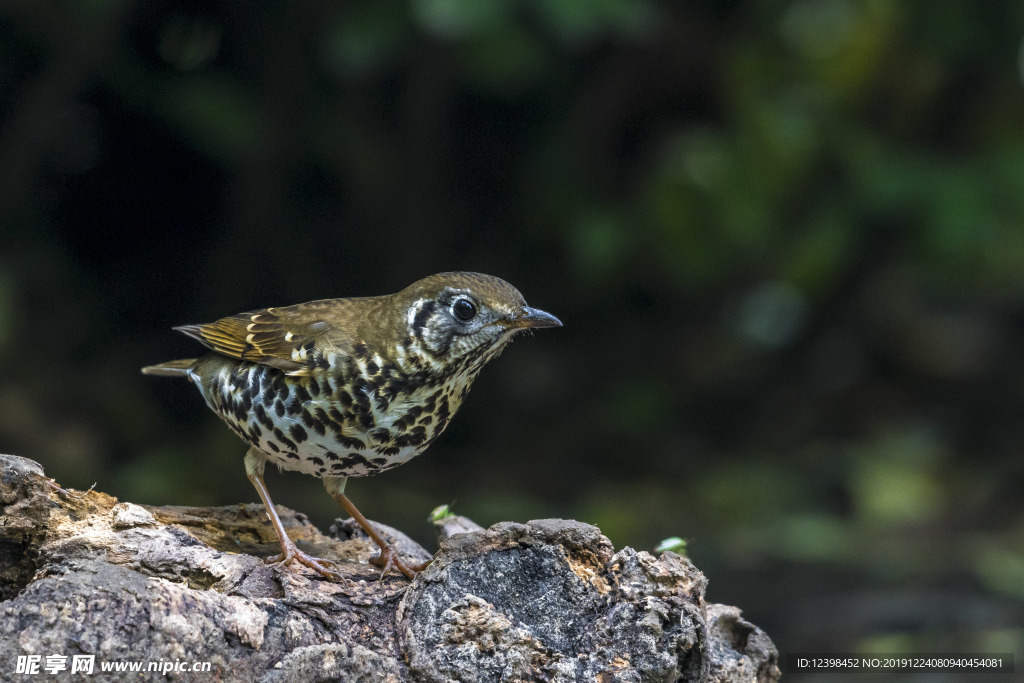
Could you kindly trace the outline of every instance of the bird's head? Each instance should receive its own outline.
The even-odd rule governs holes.
[[[561,326],[561,321],[546,312],[529,307],[518,290],[507,282],[496,277],[477,273],[453,272],[434,275],[412,284],[396,296],[405,313],[406,338],[437,368],[454,365],[465,365],[460,361],[477,360],[473,365],[477,368],[495,356],[517,332],[530,329]]]

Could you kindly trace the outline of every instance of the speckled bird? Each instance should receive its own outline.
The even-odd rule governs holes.
[[[528,306],[517,288],[498,278],[478,273],[454,272],[429,276],[392,295],[322,300],[237,314],[212,323],[175,327],[213,351],[198,359],[177,360],[143,368],[145,374],[186,377],[196,385],[208,406],[250,447],[244,459],[247,475],[257,490],[279,538],[282,552],[267,562],[299,562],[332,579],[342,580],[333,563],[303,553],[287,536],[262,479],[266,462],[321,478],[329,494],[337,500],[382,550],[373,562],[384,567],[383,575],[392,567],[411,578],[423,567],[407,565],[386,543],[344,494],[347,477],[370,476],[403,464],[426,449],[446,428],[482,367],[498,355],[518,331],[562,325],[554,316]]]

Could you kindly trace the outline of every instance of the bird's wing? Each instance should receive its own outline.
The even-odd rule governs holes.
[[[304,315],[285,308],[268,308],[223,318],[210,324],[190,325],[173,328],[194,338],[215,351],[228,356],[277,368],[292,374],[303,374],[308,371],[307,355],[313,348],[318,337],[331,328],[330,324],[311,313]]]

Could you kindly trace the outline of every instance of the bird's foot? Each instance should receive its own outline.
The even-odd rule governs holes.
[[[314,557],[299,549],[294,542],[289,539],[281,542],[282,553],[266,558],[266,563],[286,566],[295,561],[310,568],[330,580],[341,583],[348,583],[348,580],[337,571],[338,565],[332,561]]]
[[[414,579],[417,574],[422,571],[433,561],[432,559],[425,562],[413,565],[408,565],[403,562],[396,551],[389,545],[381,546],[381,551],[379,555],[369,559],[370,563],[383,568],[379,578],[382,579],[394,568],[410,579]]]

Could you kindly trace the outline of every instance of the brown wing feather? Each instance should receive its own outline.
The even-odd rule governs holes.
[[[181,326],[173,328],[196,339],[216,352],[232,357],[278,368],[294,374],[301,374],[306,366],[292,356],[331,327],[324,321],[299,315],[282,315],[281,309],[270,308],[235,315],[207,324]]]

